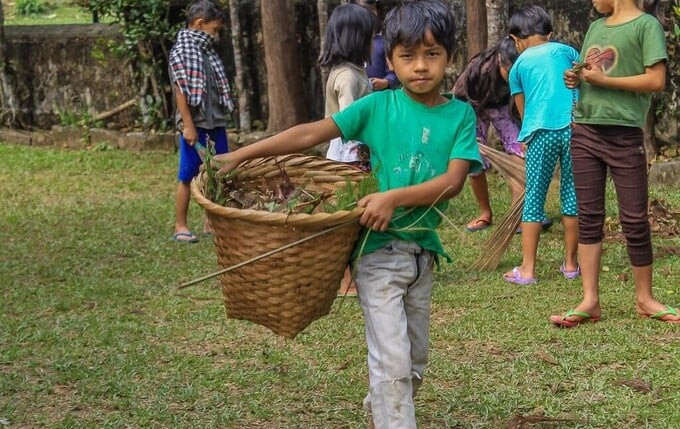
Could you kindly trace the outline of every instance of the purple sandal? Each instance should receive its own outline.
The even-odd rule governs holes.
[[[525,285],[523,286],[534,284],[536,283],[536,279],[532,277],[530,278],[524,278],[521,274],[518,267],[514,267],[512,271],[512,276],[503,276],[504,280],[508,282],[520,285]]]
[[[580,277],[581,272],[580,271],[580,265],[577,265],[577,269],[574,271],[567,271],[566,268],[565,263],[563,263],[560,268],[559,271],[563,274],[565,278],[569,280],[573,280],[579,277]]]

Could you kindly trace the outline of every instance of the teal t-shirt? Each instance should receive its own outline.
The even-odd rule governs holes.
[[[621,77],[639,75],[645,73],[645,68],[667,59],[666,44],[663,28],[656,18],[648,14],[643,14],[633,20],[617,25],[606,25],[604,17],[592,23],[585,37],[581,53],[581,60],[602,68],[607,75],[613,77]],[[577,123],[597,125],[615,125],[643,127],[650,105],[651,94],[599,87],[582,81],[580,87],[580,99],[575,110],[574,119]]]
[[[565,44],[554,42],[549,42],[531,47],[522,52],[509,72],[509,81],[510,89],[512,96],[523,92],[525,100],[524,112],[521,130],[517,140],[526,143],[537,130],[560,130],[570,125],[572,120],[572,108],[578,91],[566,88],[563,76],[565,71],[573,66],[573,62],[578,61],[578,52],[573,48]]]
[[[471,106],[448,95],[449,101],[434,107],[429,107],[410,98],[402,89],[375,92],[358,100],[332,116],[344,139],[362,141],[370,148],[372,168],[378,180],[380,192],[423,183],[446,172],[451,159],[462,159],[471,161],[471,172],[482,170],[481,158],[476,139],[476,116]],[[427,207],[411,208],[400,208],[395,211],[388,231],[382,232],[364,230],[354,256],[364,255],[386,246],[391,240],[402,240],[415,242],[425,249],[447,257],[435,229],[442,219],[436,211]],[[447,202],[437,203],[437,208],[442,211],[446,210]],[[365,246],[360,248],[366,237]]]

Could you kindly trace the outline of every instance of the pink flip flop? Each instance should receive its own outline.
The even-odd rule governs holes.
[[[516,284],[521,285],[530,285],[536,283],[536,279],[532,277],[528,278],[524,278],[521,274],[518,267],[514,267],[512,271],[512,275],[508,276],[504,275],[503,277],[505,281]]]

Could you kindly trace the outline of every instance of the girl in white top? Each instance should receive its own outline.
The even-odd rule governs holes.
[[[370,58],[375,17],[366,9],[356,4],[345,4],[335,8],[327,24],[324,48],[320,56],[319,64],[323,67],[331,68],[325,90],[325,116],[328,117],[346,107],[356,100],[370,93],[372,86],[363,67]],[[346,141],[338,138],[331,140],[327,154],[327,158],[338,161],[352,164],[366,171],[370,170],[370,159],[367,147],[358,141]]]

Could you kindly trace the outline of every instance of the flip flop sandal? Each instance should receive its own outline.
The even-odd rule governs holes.
[[[574,271],[567,271],[566,268],[565,263],[563,263],[560,268],[559,271],[563,274],[565,278],[569,280],[573,280],[579,277],[580,277],[581,272],[580,271],[580,265],[577,265],[577,269]]]
[[[599,316],[595,317],[587,313],[579,311],[572,309],[567,312],[564,316],[554,315],[549,318],[552,323],[557,326],[567,328],[572,328],[584,323],[596,323],[600,320]],[[579,320],[568,320],[568,318],[574,316],[579,317]]]
[[[483,230],[491,226],[491,221],[484,219],[481,218],[476,220],[471,224],[475,226],[466,226],[466,230],[470,232],[474,232]]]
[[[192,233],[190,232],[187,233],[183,232],[178,232],[180,233],[175,233],[171,239],[172,240],[176,242],[183,243],[195,243],[199,241],[199,238]],[[186,238],[181,238],[183,237],[188,237]]]
[[[531,277],[527,278],[522,277],[518,267],[514,267],[512,271],[512,275],[510,276],[503,275],[503,279],[508,282],[524,286],[534,284],[537,282],[535,278]]]
[[[660,321],[666,323],[670,323],[675,324],[680,323],[680,319],[680,314],[677,309],[670,306],[667,306],[666,310],[661,311],[652,315],[648,316],[649,318]],[[669,320],[667,316],[672,316],[676,318]]]

